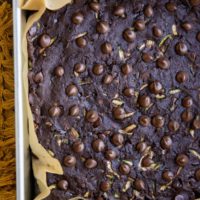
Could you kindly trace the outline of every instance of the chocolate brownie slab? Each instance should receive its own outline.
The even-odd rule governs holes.
[[[57,186],[45,200],[62,200],[80,196],[93,200],[112,200],[116,199],[125,200],[137,199],[176,200],[190,200],[200,198],[200,73],[200,0],[187,1],[175,0],[171,1],[165,0],[160,1],[152,0],[101,0],[97,1],[77,0],[61,9],[54,11],[46,10],[40,20],[32,26],[27,35],[30,67],[29,74],[29,100],[33,114],[36,131],[39,141],[49,153],[60,161],[64,171],[64,175],[47,174],[47,181],[49,185],[55,184]]]

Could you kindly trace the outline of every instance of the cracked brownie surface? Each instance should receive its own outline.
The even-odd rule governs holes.
[[[170,1],[124,0],[101,0],[97,1],[77,0],[57,11],[46,10],[41,19],[32,26],[27,35],[30,68],[28,76],[29,80],[29,100],[39,141],[49,153],[60,161],[64,171],[64,175],[47,174],[48,185],[57,185],[45,200],[59,200],[68,199],[78,196],[93,200],[129,200],[133,199],[180,200],[191,200],[200,198],[200,114],[199,110],[200,92],[200,0],[185,1],[177,0]]]

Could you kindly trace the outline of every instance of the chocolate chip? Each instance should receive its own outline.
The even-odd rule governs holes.
[[[124,64],[121,66],[121,70],[124,75],[126,75],[130,74],[133,70],[131,65],[129,64]]]
[[[193,121],[192,125],[194,129],[200,129],[200,118],[198,117],[196,117]]]
[[[176,75],[176,81],[180,83],[186,82],[188,80],[188,76],[187,72],[181,71],[179,71]]]
[[[83,151],[85,147],[85,146],[81,141],[77,141],[73,143],[72,148],[74,152],[79,153],[83,152]]]
[[[100,187],[103,192],[107,192],[108,191],[111,189],[111,184],[107,181],[103,181],[100,185]]]
[[[145,127],[147,127],[150,123],[150,118],[147,116],[143,115],[139,117],[139,124]]]
[[[200,43],[200,32],[198,32],[196,38]]]
[[[163,31],[159,28],[156,26],[154,26],[152,30],[153,31],[153,35],[156,37],[161,37],[163,35]]]
[[[77,96],[78,92],[78,88],[75,86],[77,85],[71,84],[69,85],[68,85],[65,91],[68,96]]]
[[[143,168],[144,167],[149,167],[153,164],[153,160],[148,156],[145,156],[142,160],[141,164]]]
[[[138,99],[138,103],[141,107],[146,108],[150,106],[151,102],[151,100],[149,96],[145,95],[140,95]]]
[[[170,149],[172,145],[172,140],[170,136],[163,136],[161,140],[160,144],[163,149]]]
[[[144,142],[139,142],[138,144],[137,142],[136,149],[139,153],[143,153],[146,149],[147,148],[147,144]]]
[[[130,172],[130,166],[128,164],[122,163],[121,165],[120,163],[119,169],[120,173],[124,175],[128,175]]]
[[[81,24],[83,22],[84,18],[83,14],[81,12],[77,12],[73,14],[72,17],[72,22],[77,25]]]
[[[191,97],[188,96],[186,97],[182,100],[182,106],[186,108],[188,108],[192,106],[193,105],[193,101]]]
[[[138,31],[143,31],[145,28],[145,24],[144,20],[136,20],[134,23],[134,28]]]
[[[124,109],[120,107],[115,107],[117,108],[114,108],[112,112],[115,119],[120,120],[122,120],[123,119],[125,114],[125,110]]]
[[[181,24],[182,28],[186,31],[188,31],[192,30],[193,27],[191,23],[187,22],[185,22]]]
[[[34,77],[35,78],[33,78],[35,83],[39,83],[43,82],[44,78],[42,72],[37,73]]]
[[[49,115],[52,117],[56,117],[60,116],[62,111],[60,107],[58,106],[54,106],[50,108],[49,111]]]
[[[101,50],[103,54],[110,54],[112,51],[112,45],[108,42],[106,42],[101,45]]]
[[[100,9],[100,4],[96,2],[91,2],[89,5],[90,9],[96,12],[98,12]]]
[[[183,154],[179,154],[176,158],[176,162],[179,166],[184,167],[186,164],[187,166],[187,164],[189,161],[189,159],[187,155]]]
[[[161,92],[163,88],[162,85],[159,81],[156,80],[156,81],[151,82],[149,86],[149,91],[150,89],[151,93],[156,94],[162,93]]]
[[[76,39],[76,43],[78,47],[83,48],[87,45],[87,42],[85,38],[84,37],[80,37]]]
[[[74,70],[75,72],[79,73],[83,73],[86,69],[86,65],[82,63],[77,63],[76,65],[75,63]]]
[[[165,170],[162,174],[162,178],[165,180],[169,182],[172,180],[173,180],[174,176],[174,173],[168,170]]]
[[[136,190],[141,191],[145,189],[145,185],[143,180],[137,178],[134,183],[134,186]]]
[[[55,75],[58,77],[62,77],[64,74],[64,68],[61,66],[57,66],[54,71]]]
[[[162,128],[164,125],[165,121],[164,117],[163,117],[160,115],[157,115],[153,116],[153,117],[151,122],[154,127],[158,128]]]
[[[115,7],[113,13],[115,16],[123,17],[125,14],[125,8],[123,6],[119,5]]]
[[[186,44],[182,42],[178,42],[175,47],[176,53],[181,56],[185,55],[187,53],[188,49],[188,48]]]
[[[97,165],[97,161],[93,159],[87,159],[85,162],[85,167],[89,169],[95,168]]]
[[[105,153],[105,158],[108,160],[114,160],[117,156],[116,152],[113,150],[107,150]]]
[[[61,190],[67,191],[68,187],[68,182],[65,180],[61,180],[57,183],[57,187]]]
[[[49,35],[47,34],[42,34],[44,35],[40,36],[39,41],[39,43],[42,48],[46,48],[50,46],[51,44],[51,39]]]
[[[99,117],[97,112],[93,110],[89,110],[88,112],[87,110],[86,116],[86,120],[91,123],[93,123],[97,121]]]
[[[122,134],[114,134],[112,137],[112,141],[111,139],[112,143],[116,146],[120,146],[123,145],[124,141],[124,138]]]
[[[78,116],[80,111],[79,106],[75,105],[74,105],[70,107],[69,111],[69,115],[72,116]]]
[[[131,97],[134,96],[134,89],[132,88],[126,88],[123,90],[123,94],[127,97]]]
[[[64,165],[68,167],[72,167],[76,165],[76,158],[73,156],[69,155],[65,157],[64,160]]]
[[[196,170],[195,173],[195,177],[197,181],[200,181],[200,168]]]
[[[168,11],[173,12],[177,10],[177,8],[176,4],[172,2],[168,2],[168,4],[167,2],[165,6]]]
[[[136,37],[136,35],[134,31],[129,28],[128,28],[126,29],[125,29],[123,33],[123,37],[126,41],[130,43],[134,41]]]
[[[153,10],[152,6],[150,5],[146,5],[144,9],[144,15],[147,17],[152,17],[154,13]]]
[[[142,60],[146,63],[148,63],[152,61],[153,60],[153,56],[151,54],[147,53],[144,52],[142,55]]]
[[[168,126],[169,130],[175,132],[179,129],[180,126],[178,122],[174,120],[170,120],[172,121],[169,121]]]
[[[105,150],[105,146],[104,142],[100,139],[97,139],[93,141],[92,146],[93,150],[97,152],[101,152]]]
[[[190,0],[190,4],[193,6],[197,6],[200,5],[200,0]]]
[[[113,76],[109,74],[108,74],[106,75],[105,75],[103,79],[103,83],[108,85],[109,84],[113,81]]]
[[[92,70],[95,75],[101,75],[104,71],[104,66],[100,64],[96,64],[94,65]]]
[[[108,32],[109,32],[109,28],[110,30],[108,22],[104,21],[101,21],[97,23],[97,25],[96,29],[98,33],[104,34]]]
[[[170,65],[170,61],[166,58],[165,57],[161,57],[159,58],[158,58],[156,62],[158,68],[159,67],[161,69],[169,69]]]
[[[193,114],[190,110],[186,110],[184,111],[183,111],[181,115],[181,119],[185,122],[190,122],[193,118]]]

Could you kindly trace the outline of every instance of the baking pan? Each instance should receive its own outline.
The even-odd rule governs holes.
[[[25,11],[22,11],[20,7],[20,0],[13,0],[13,21],[14,27],[13,31],[14,37],[14,62],[15,84],[15,125],[16,147],[16,182],[17,200],[27,200],[31,199],[31,179],[30,154],[28,138],[27,119],[26,110],[24,102],[24,95],[23,80],[22,75],[23,71],[22,66],[23,66],[22,43],[22,36],[25,24]]]

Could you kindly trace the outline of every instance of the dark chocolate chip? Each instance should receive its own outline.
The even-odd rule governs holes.
[[[147,127],[150,123],[150,118],[148,117],[149,116],[143,115],[139,117],[139,124],[145,127]]]
[[[141,191],[145,189],[145,184],[143,180],[137,178],[134,183],[134,186],[136,190]]]
[[[105,146],[104,142],[100,139],[97,139],[92,142],[92,146],[93,150],[97,152],[101,152],[105,150]]]
[[[200,181],[200,168],[196,170],[195,173],[195,179],[198,181]]]
[[[199,116],[195,118],[192,123],[193,128],[197,130],[198,129],[200,129],[200,120]]]
[[[110,54],[112,51],[112,45],[108,42],[106,42],[101,45],[101,50],[103,54]]]
[[[182,42],[178,42],[175,47],[176,53],[181,56],[185,55],[188,51],[188,48],[186,44]]]
[[[176,75],[176,81],[180,83],[186,82],[188,80],[188,76],[187,72],[183,71],[179,71]]]
[[[79,73],[83,73],[86,69],[86,65],[82,63],[77,63],[76,65],[75,63],[74,70],[75,72]]]
[[[76,165],[76,158],[74,156],[70,155],[69,155],[65,157],[64,160],[64,165],[68,167],[72,167]]]
[[[181,24],[182,28],[186,31],[188,31],[192,30],[193,27],[191,23],[187,22],[185,22]]]
[[[69,111],[69,115],[72,116],[78,116],[80,111],[79,106],[75,105],[74,105],[70,107]]]
[[[163,116],[159,115],[155,115],[155,117],[154,115],[151,122],[154,127],[158,128],[162,128],[164,126],[165,120]]]
[[[147,17],[152,17],[154,13],[153,10],[152,6],[150,5],[146,5],[144,9],[144,15]]]
[[[144,167],[149,167],[153,164],[153,160],[148,156],[145,156],[142,160],[141,164],[143,168]]]
[[[138,99],[138,103],[141,107],[146,108],[150,106],[151,102],[151,100],[149,96],[145,95],[140,95]]]
[[[39,83],[43,82],[44,78],[42,72],[37,73],[34,77],[35,78],[33,78],[35,83]]]
[[[65,180],[61,180],[57,183],[57,187],[61,190],[67,191],[68,187],[68,182]]]
[[[68,96],[77,96],[78,92],[78,88],[75,86],[77,85],[71,84],[69,85],[68,85],[65,91]]]
[[[167,2],[165,6],[168,11],[173,12],[177,10],[177,7],[175,3],[173,2],[168,2],[168,4]]]
[[[183,167],[188,164],[189,160],[188,156],[184,154],[179,154],[176,158],[176,162],[179,166]]]
[[[121,165],[120,163],[119,169],[120,173],[124,175],[128,175],[130,172],[130,166],[128,164],[122,163]]]
[[[114,108],[112,112],[115,119],[120,120],[124,119],[125,111],[124,109],[120,107],[115,107],[117,108]]]
[[[58,77],[62,77],[64,74],[64,68],[61,66],[57,66],[54,71],[55,75]]]
[[[97,161],[93,159],[87,159],[85,162],[85,167],[89,169],[95,168],[97,165]]]
[[[175,132],[179,129],[180,126],[178,122],[174,120],[170,120],[172,121],[169,121],[168,126],[169,130]]]
[[[96,12],[98,12],[100,9],[100,4],[96,2],[91,2],[89,5],[90,9]]]
[[[188,96],[186,97],[182,100],[182,106],[186,108],[188,108],[192,106],[193,105],[193,101],[191,97]]]
[[[125,29],[123,33],[123,37],[126,41],[130,43],[134,41],[136,37],[136,35],[134,31],[129,28],[128,28],[126,29]]]
[[[49,115],[52,117],[57,117],[61,115],[62,111],[60,107],[58,106],[54,106],[50,108],[49,111]]]
[[[107,150],[105,153],[105,158],[108,160],[114,160],[117,156],[116,152],[113,150]]]
[[[199,43],[200,41],[200,32],[198,32],[196,38],[198,41]]]
[[[103,192],[107,192],[111,189],[111,185],[110,182],[106,181],[104,181],[100,184],[100,188]]]
[[[156,80],[156,81],[151,82],[149,86],[149,91],[150,89],[151,93],[156,94],[162,93],[161,92],[163,88],[162,85],[159,81]]]
[[[97,25],[96,29],[98,33],[104,34],[108,32],[109,32],[109,28],[110,30],[108,22],[104,21],[101,21],[97,23]]]
[[[105,75],[103,79],[103,83],[107,85],[111,83],[113,80],[113,76],[109,74],[108,74],[106,75]]]
[[[163,149],[170,149],[172,145],[172,140],[170,136],[163,136],[161,140],[160,144]]]
[[[193,114],[190,110],[186,110],[182,112],[181,117],[182,121],[186,122],[190,122],[193,118]]]
[[[144,52],[142,55],[142,60],[146,63],[148,63],[152,61],[153,60],[153,56],[151,54],[147,53]]]
[[[174,176],[174,173],[168,170],[165,170],[162,174],[162,178],[165,180],[169,182],[173,180]]]
[[[124,64],[121,66],[121,70],[124,75],[126,75],[130,74],[133,70],[131,65],[129,64]]]
[[[87,45],[87,42],[85,38],[84,37],[80,37],[76,39],[76,43],[78,47],[83,48]]]
[[[122,134],[114,134],[112,137],[112,141],[111,139],[112,143],[116,146],[120,146],[123,145],[124,141],[124,138]]]
[[[138,144],[137,142],[136,149],[139,153],[143,153],[146,149],[147,148],[147,144],[144,142],[139,142]]]
[[[73,14],[72,17],[72,22],[77,25],[82,23],[84,19],[84,17],[82,13],[81,12],[77,12]]]
[[[169,69],[170,65],[170,61],[166,58],[165,57],[161,57],[159,58],[158,58],[156,62],[158,68],[159,67],[161,69]]]
[[[190,4],[193,6],[199,6],[200,4],[200,0],[190,0]]]
[[[72,148],[74,152],[79,153],[83,152],[83,151],[85,147],[85,146],[81,141],[77,141],[73,143]]]
[[[100,64],[96,64],[94,65],[92,70],[95,75],[101,75],[104,71],[104,66]]]
[[[156,26],[154,26],[152,30],[153,31],[153,35],[157,37],[161,37],[163,35],[163,31],[159,28]]]
[[[134,96],[134,89],[132,88],[126,88],[123,90],[123,94],[127,97],[131,97]]]
[[[123,6],[119,5],[115,7],[113,13],[115,16],[123,17],[125,14],[125,8]]]
[[[89,122],[93,123],[97,121],[99,117],[97,112],[93,110],[89,110],[88,112],[87,110],[86,116],[86,120]]]
[[[39,43],[42,48],[46,48],[50,46],[51,44],[51,37],[49,35],[45,34],[44,33],[41,37],[40,35],[39,42]]]
[[[134,23],[134,28],[138,31],[143,31],[145,28],[145,24],[144,20],[136,20]]]

